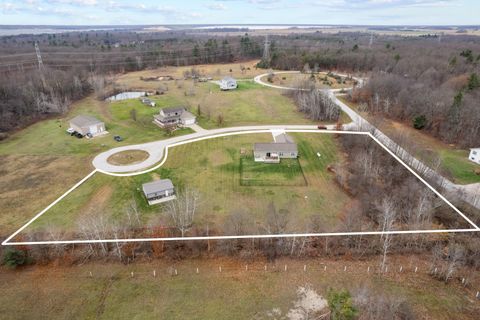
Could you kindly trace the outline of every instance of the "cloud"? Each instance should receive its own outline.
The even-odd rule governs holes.
[[[225,4],[221,3],[212,3],[214,4],[210,4],[206,6],[208,9],[212,10],[216,10],[223,11],[227,10],[227,6],[226,8]]]

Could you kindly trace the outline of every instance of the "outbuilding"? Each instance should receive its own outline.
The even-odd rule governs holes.
[[[105,123],[92,116],[86,115],[79,115],[70,120],[70,128],[79,133],[85,136],[88,135],[95,136],[106,133]]]
[[[237,88],[237,82],[234,78],[227,76],[228,77],[224,77],[220,82],[220,89],[223,90],[233,90]]]
[[[480,164],[480,148],[472,148],[471,150],[470,148],[469,160],[470,160],[478,164]]]
[[[175,190],[172,181],[169,179],[162,179],[151,182],[142,185],[143,192],[149,204],[152,205],[172,200],[176,198],[175,194]]]

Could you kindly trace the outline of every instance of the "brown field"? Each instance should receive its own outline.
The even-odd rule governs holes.
[[[177,261],[162,259],[125,265],[113,262],[94,262],[71,267],[53,264],[31,267],[16,271],[0,269],[0,314],[7,319],[144,319],[150,318],[175,319],[270,319],[267,314],[277,307],[284,314],[293,307],[298,298],[296,292],[299,287],[308,286],[325,298],[328,288],[351,290],[352,296],[362,288],[368,288],[381,297],[392,295],[409,304],[419,319],[426,315],[428,319],[457,319],[461,320],[474,319],[480,311],[480,304],[474,299],[475,291],[470,287],[465,289],[456,278],[448,284],[428,276],[429,262],[417,256],[396,256],[389,259],[390,271],[385,275],[375,271],[380,258],[365,257],[361,262],[343,258],[301,259],[283,258],[271,263],[262,260],[250,261],[231,259],[193,259]],[[470,274],[469,278],[473,286],[478,283],[478,274]],[[413,273],[414,266],[419,267],[419,272]],[[402,273],[397,272],[400,265],[404,268]],[[460,270],[459,274],[468,274],[466,270]],[[372,272],[366,272],[369,265]],[[247,263],[249,271],[244,271]],[[303,272],[304,264],[308,268]],[[156,269],[156,277],[152,276]],[[284,270],[286,264],[289,270]]]
[[[149,153],[145,151],[141,150],[128,150],[126,151],[122,151],[114,154],[110,156],[107,160],[108,163],[115,165],[129,165],[143,162],[145,160],[149,157]]]

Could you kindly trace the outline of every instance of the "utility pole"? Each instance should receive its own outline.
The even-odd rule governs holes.
[[[269,66],[270,60],[270,42],[268,38],[268,35],[266,35],[264,45],[264,49],[262,58],[262,62],[266,65],[264,66]]]
[[[374,35],[373,37],[373,32],[372,31],[370,38],[369,43],[369,47],[370,49],[373,43],[373,41]]]

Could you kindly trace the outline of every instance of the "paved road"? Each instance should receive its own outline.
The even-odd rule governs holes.
[[[410,166],[426,178],[434,181],[448,192],[460,195],[465,201],[480,209],[480,183],[467,185],[461,185],[455,184],[427,166],[422,162],[417,159],[370,123],[347,105],[338,99],[334,94],[341,90],[325,90],[330,93],[331,97],[334,101],[352,120],[355,126],[349,125],[350,130],[356,126],[356,130],[367,131],[371,132],[376,138]],[[296,90],[296,88],[279,86],[264,82],[262,79],[268,75],[267,73],[254,77],[254,81],[265,86],[285,90]],[[275,72],[275,74],[288,73],[299,73],[299,71],[283,71],[279,72]],[[354,78],[361,86],[364,82],[364,79]],[[339,74],[342,77],[347,75]]]
[[[191,134],[175,137],[168,139],[141,144],[124,146],[111,149],[96,156],[92,162],[95,168],[108,173],[125,173],[142,171],[149,168],[159,163],[162,159],[164,154],[164,150],[166,146],[198,138],[210,136],[214,137],[214,136],[227,133],[241,133],[247,131],[283,130],[287,129],[294,130],[317,130],[317,126],[313,125],[261,125],[257,126],[247,126],[223,128],[208,130],[203,129]],[[108,163],[107,159],[112,155],[118,152],[129,150],[142,150],[149,153],[149,158],[142,162],[137,164],[120,166]],[[326,129],[334,129],[335,125],[329,125]]]

